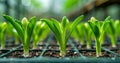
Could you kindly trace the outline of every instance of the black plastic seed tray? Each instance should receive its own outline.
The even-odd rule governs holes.
[[[13,48],[9,50],[0,50],[1,54],[0,55],[0,62],[7,63],[21,63],[19,62],[26,63],[34,63],[38,62],[45,63],[79,63],[77,62],[82,63],[86,63],[84,62],[91,63],[120,63],[120,53],[116,53],[116,51],[120,50],[120,48],[114,49],[112,50],[108,48],[104,47],[102,47],[102,52],[106,52],[111,55],[109,56],[111,57],[101,57],[89,56],[85,56],[87,55],[82,53],[85,52],[95,52],[95,49],[91,49],[87,50],[89,49],[82,50],[84,49],[79,49],[76,45],[72,40],[69,40],[69,43],[67,45],[68,48],[67,49],[68,53],[66,54],[70,54],[65,56],[67,57],[62,58],[58,56],[59,52],[59,47],[56,42],[56,46],[54,43],[54,45],[50,43],[52,41],[51,37],[49,37],[46,42],[46,43],[42,45],[43,44],[37,45],[44,48],[42,48],[33,50],[32,49],[29,51],[36,51],[40,53],[36,56],[28,58],[10,58],[9,55],[11,55],[13,52],[18,51],[23,51],[22,49],[22,45],[20,45],[17,47]],[[53,53],[48,53],[47,55],[47,52],[51,52]],[[55,56],[51,54],[56,54]],[[51,48],[52,47],[54,48]]]

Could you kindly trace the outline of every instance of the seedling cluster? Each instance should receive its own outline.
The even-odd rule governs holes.
[[[91,17],[90,21],[89,19],[88,22],[84,22],[79,24],[76,28],[76,29],[73,34],[72,34],[75,39],[77,36],[77,40],[79,37],[80,44],[82,45],[85,44],[86,44],[86,48],[89,49],[91,48],[91,44],[93,39],[95,42],[96,51],[96,55],[97,57],[101,56],[102,52],[101,53],[102,44],[104,44],[105,37],[108,36],[111,40],[111,44],[113,48],[115,48],[117,44],[116,41],[117,43],[116,39],[118,35],[119,37],[120,30],[119,26],[120,28],[120,21],[119,20],[115,21],[114,20],[109,17],[111,16],[109,16],[103,21],[96,20],[94,17]],[[81,43],[81,39],[82,41],[82,44]],[[87,43],[83,43],[84,42],[87,41],[85,42]],[[83,41],[84,39],[85,41]]]
[[[73,40],[78,40],[80,43],[80,45],[86,44],[86,48],[89,49],[91,49],[91,45],[93,39],[95,44],[96,50],[96,55],[97,57],[101,56],[102,52],[101,53],[102,44],[104,44],[104,39],[107,35],[111,40],[111,43],[112,47],[116,47],[117,44],[116,39],[119,34],[120,36],[120,22],[119,20],[115,21],[109,17],[107,17],[104,21],[100,21],[96,19],[93,17],[87,22],[81,22],[84,16],[82,15],[78,17],[73,21],[71,22],[64,16],[61,21],[61,22],[57,20],[52,18],[53,19],[47,19],[43,18],[38,21],[37,22],[36,17],[33,17],[28,20],[28,19],[24,17],[22,20],[18,20],[11,17],[7,15],[4,15],[4,17],[8,22],[7,24],[6,22],[0,23],[0,43],[1,49],[5,48],[5,39],[6,35],[5,31],[10,34],[14,36],[15,40],[15,44],[19,44],[19,40],[21,40],[23,47],[24,54],[23,55],[24,57],[28,57],[29,56],[29,52],[31,43],[32,43],[32,49],[37,49],[37,45],[38,45],[40,41],[44,40],[48,35],[50,33],[50,29],[53,32],[56,38],[58,45],[59,43],[60,55],[61,57],[65,57],[66,53],[66,46],[70,37],[72,36],[75,39]],[[8,30],[9,29],[11,30]]]
[[[39,36],[37,35],[40,35],[42,36],[41,33],[42,35],[44,30],[41,29],[45,29],[42,27],[44,26],[43,23],[39,23],[39,20],[37,23],[36,18],[37,17],[32,17],[29,21],[28,19],[24,17],[21,21],[14,19],[12,17],[5,15],[4,18],[11,23],[14,28],[16,34],[16,32],[17,32],[22,42],[23,46],[24,54],[23,55],[24,57],[28,57],[29,55],[29,51],[30,47],[31,37],[34,41],[33,42],[33,48],[36,48],[37,44],[38,43],[40,39],[43,39]],[[38,27],[40,29],[35,29]],[[14,38],[19,38],[17,37],[16,37]],[[32,37],[33,35],[33,39]]]

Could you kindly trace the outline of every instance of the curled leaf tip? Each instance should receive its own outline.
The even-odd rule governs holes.
[[[110,20],[111,18],[109,15],[105,20],[106,22],[106,20]]]
[[[28,22],[28,20],[25,16],[22,20],[22,24],[27,24]]]
[[[95,17],[91,17],[90,21],[92,22],[96,21]]]

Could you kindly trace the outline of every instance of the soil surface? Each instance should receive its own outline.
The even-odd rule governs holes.
[[[120,50],[114,50],[113,52],[117,53],[119,56],[120,58]]]
[[[78,50],[88,50],[86,45],[74,45],[76,46]],[[90,49],[95,49],[92,45]]]
[[[120,50],[118,50],[115,52],[119,54],[120,57]]]
[[[54,40],[52,40],[48,43],[46,42],[44,41],[39,43],[36,49],[33,50],[32,48],[32,44],[31,43],[29,57],[26,58],[29,58],[41,56],[39,55],[41,54],[43,49],[46,51],[43,53],[43,56],[48,57],[62,58],[59,54],[60,52],[58,43]],[[67,43],[66,49],[67,49],[65,57],[69,57],[74,58],[80,57],[80,54],[84,55],[82,56],[91,57],[96,57],[96,55],[95,46],[92,46],[91,44],[91,49],[87,49],[86,46],[87,45],[82,45],[77,42],[73,42],[72,46],[73,45],[76,47],[72,47],[70,43]],[[24,58],[23,53],[23,47],[20,48],[16,50],[18,51],[15,51],[11,53],[6,56],[8,58]],[[105,44],[101,46],[111,50],[112,51],[118,54],[120,54],[120,44],[115,48],[112,47],[111,44]],[[114,57],[114,55],[109,53],[110,52],[104,51],[102,51],[102,55],[99,57]],[[18,45],[10,45],[8,46],[7,44],[6,49],[9,50],[15,47],[18,47]],[[0,50],[0,56],[2,53],[6,53],[8,51],[4,51]],[[46,45],[46,43],[48,44],[47,49],[45,49]],[[77,50],[74,48],[77,48],[79,52],[74,51]]]
[[[34,49],[34,50],[42,50],[47,46],[43,45],[39,45],[35,48],[37,49]],[[30,49],[31,50],[33,50],[33,49],[33,48],[31,44]],[[23,47],[22,47],[17,50],[23,50]]]
[[[80,54],[81,52],[84,56],[91,57],[96,57],[96,52],[94,51],[80,51]],[[106,51],[102,51],[102,55],[99,57],[113,57],[115,56],[111,54]]]
[[[105,44],[101,46],[107,48],[111,50],[112,49],[120,49],[120,44],[117,44],[116,47],[112,47],[111,44]]]
[[[16,51],[12,53],[7,56],[7,58],[25,58],[23,55],[23,51]],[[37,57],[40,56],[41,52],[41,51],[36,50],[32,50],[29,52],[29,56],[27,58]]]
[[[59,45],[49,45],[47,49],[50,50],[59,50]],[[66,48],[68,50],[73,50],[74,48],[73,49],[71,45],[67,45]]]
[[[48,50],[50,51],[46,51],[43,56],[48,57],[52,57],[61,58],[59,54],[60,52],[61,51],[52,50]],[[79,53],[72,51],[68,50],[65,57],[75,57],[73,58],[78,57],[79,57]]]
[[[0,50],[0,55],[5,53],[9,51],[10,50]]]

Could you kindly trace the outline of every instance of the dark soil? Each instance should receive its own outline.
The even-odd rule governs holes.
[[[119,54],[120,57],[120,50],[118,50],[115,52]]]
[[[96,52],[94,51],[80,51],[80,54],[81,52],[84,56],[91,57],[96,57]],[[102,55],[99,57],[112,57],[114,56],[106,51],[102,51]]]
[[[13,52],[6,56],[8,58],[25,58],[23,55],[23,52],[24,51],[21,50]],[[26,57],[29,58],[36,57],[40,56],[41,52],[40,50],[31,50],[29,53],[29,57]]]
[[[41,43],[40,41],[38,45],[45,45],[47,43],[43,41],[41,41]]]
[[[5,53],[9,51],[10,50],[0,50],[0,55]]]
[[[87,46],[85,45],[74,45],[76,46],[78,50],[87,50]],[[91,48],[89,49],[95,49],[91,44]]]
[[[45,48],[47,46],[43,45],[38,45],[36,49],[39,50],[41,50]],[[32,46],[29,48],[32,49]]]
[[[38,45],[36,49],[34,50],[42,50],[47,46],[43,45]],[[21,49],[17,49],[19,50],[23,50],[23,47],[19,48]],[[33,49],[32,45],[31,44],[30,49]]]
[[[54,40],[52,40],[48,43],[47,42],[44,41],[39,43],[36,49],[33,50],[32,48],[32,44],[31,43],[30,50],[30,55],[29,53],[30,56],[26,58],[29,58],[41,56],[39,55],[41,54],[43,49],[45,50],[45,52],[43,55],[43,58],[45,56],[46,57],[50,57],[61,58],[59,54],[60,52],[58,43]],[[92,46],[91,44],[91,49],[87,49],[86,46],[87,45],[82,45],[77,42],[78,43],[74,42],[73,43],[73,44],[75,47],[72,47],[70,43],[67,43],[66,49],[67,49],[65,57],[69,57],[73,58],[80,57],[80,54],[81,53],[82,55],[88,57],[96,57],[96,55],[95,46]],[[15,51],[5,56],[8,58],[24,58],[23,53],[23,47],[20,48],[16,50],[18,51]],[[111,47],[111,44],[105,44],[101,46],[111,50],[112,51],[118,54],[120,54],[120,45],[116,45],[118,46],[115,48]],[[102,51],[102,53],[101,57],[114,57],[114,55],[109,53],[110,52],[104,51]],[[17,47],[20,45],[10,45],[8,46],[7,44],[6,49],[9,50],[15,47]],[[5,53],[9,51],[4,51],[0,50],[0,55],[3,53]],[[75,49],[76,48],[77,48],[79,52],[79,53],[74,51]],[[48,44],[48,45],[47,49],[45,49],[46,45],[46,43]]]
[[[58,44],[55,40],[51,40],[49,43],[49,45],[58,45]]]
[[[120,56],[120,49],[118,50],[111,50],[116,53]]]
[[[105,44],[101,46],[107,48],[111,50],[112,49],[120,49],[120,44],[116,44],[118,45],[114,48],[110,45],[112,44]]]
[[[59,54],[61,52],[59,51],[53,50],[49,50],[48,52],[47,50],[43,56],[48,57],[52,57],[61,58]],[[69,50],[68,50],[65,57],[79,57],[79,53]]]
[[[50,50],[59,50],[59,46],[57,45],[49,45],[47,49]],[[72,45],[67,45],[66,48],[68,50],[72,50],[74,49],[70,46]]]

